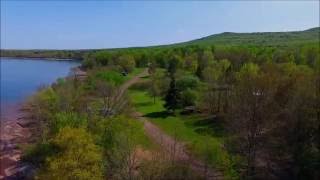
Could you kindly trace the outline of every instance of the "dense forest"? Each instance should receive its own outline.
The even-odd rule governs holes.
[[[300,32],[240,34],[225,33],[183,44],[144,48],[133,48],[89,51],[79,56],[83,59],[81,69],[86,72],[86,78],[79,78],[76,73],[65,79],[59,79],[54,85],[42,89],[29,100],[32,115],[37,123],[35,131],[38,137],[35,143],[25,148],[23,160],[36,167],[35,178],[42,179],[67,179],[318,179],[320,164],[319,140],[320,124],[320,65],[319,28]],[[149,132],[147,121],[160,128],[162,132],[169,135],[176,142],[182,142],[190,160],[177,161],[178,153],[175,146],[169,151],[154,140],[162,138]],[[200,160],[204,166],[200,171],[192,166],[192,159]],[[59,58],[70,58],[77,57],[73,52],[66,51]],[[3,51],[3,56],[18,56],[14,51]],[[216,178],[209,177],[213,168],[220,177]],[[54,57],[61,52],[52,51]]]

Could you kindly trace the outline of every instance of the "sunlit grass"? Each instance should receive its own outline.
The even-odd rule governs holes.
[[[158,96],[156,99],[156,103],[153,102],[153,98],[149,96],[147,92],[140,91],[134,90],[130,90],[129,93],[133,104],[137,111],[141,112],[144,116],[148,118],[154,123],[171,136],[176,138],[186,143],[187,148],[193,153],[193,155],[201,159],[209,164],[214,167],[222,170],[228,178],[236,178],[237,174],[234,168],[234,164],[232,158],[224,148],[223,145],[223,140],[221,137],[217,137],[210,135],[201,133],[197,130],[200,128],[206,128],[194,125],[199,121],[203,120],[204,117],[200,115],[194,115],[190,116],[177,114],[176,116],[172,116],[167,114],[163,106],[164,102]]]

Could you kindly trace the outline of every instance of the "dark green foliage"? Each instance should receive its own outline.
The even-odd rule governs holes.
[[[169,61],[168,72],[171,76],[175,74],[177,70],[179,64],[179,60],[177,56],[172,56]]]
[[[176,83],[177,88],[181,91],[188,89],[194,89],[198,87],[200,82],[198,78],[196,76],[190,75],[185,75],[183,76],[179,79],[178,79]]]
[[[102,66],[106,66],[107,65],[112,64],[112,56],[109,52],[103,51],[99,52],[98,52],[94,54],[95,58],[95,59],[97,63],[98,64]]]
[[[175,77],[173,76],[169,77],[171,78],[170,85],[166,95],[164,99],[165,101],[164,107],[169,111],[173,111],[173,112],[179,107],[180,95],[178,90],[176,86]]]
[[[142,55],[137,58],[136,59],[136,66],[139,67],[147,67],[149,62],[151,61],[151,57],[144,53]]]
[[[83,68],[88,69],[92,69],[94,66],[94,61],[89,59],[85,59],[84,61],[83,59],[82,66]]]
[[[181,92],[181,103],[183,107],[190,106],[191,106],[195,105],[197,98],[197,91],[189,89],[187,89]]]
[[[22,157],[22,160],[31,163],[33,165],[38,167],[43,166],[47,158],[51,156],[56,154],[58,152],[58,148],[51,143],[45,143],[39,142],[39,143],[32,145],[26,149]]]

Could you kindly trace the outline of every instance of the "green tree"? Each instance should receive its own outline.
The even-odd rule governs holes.
[[[105,51],[100,51],[102,52],[98,52],[94,55],[97,63],[100,65],[105,66],[110,64],[112,60],[112,57],[110,53]]]
[[[209,64],[210,63],[214,60],[214,57],[211,50],[210,49],[206,49],[200,54],[200,58],[198,60],[198,65],[196,73],[197,76],[202,79],[203,77],[203,71]]]
[[[181,91],[188,89],[195,89],[199,86],[200,82],[198,78],[196,76],[192,75],[183,75],[182,77],[177,80],[176,84],[178,89]]]
[[[256,158],[262,144],[263,144],[262,140],[264,136],[264,131],[269,124],[268,124],[277,110],[277,106],[273,100],[275,90],[276,78],[267,74],[263,74],[257,65],[250,63],[243,65],[237,77],[237,83],[234,89],[232,100],[232,106],[230,114],[231,117],[230,122],[231,127],[237,140],[236,142],[238,146],[239,150],[246,159],[245,165],[246,169],[246,178],[254,178],[256,174]]]
[[[204,107],[208,108],[211,113],[220,113],[222,109],[226,111],[228,104],[228,98],[229,100],[228,93],[230,84],[229,83],[229,72],[231,64],[227,59],[222,59],[224,60],[214,61],[209,66],[204,69],[203,74],[205,82],[207,82],[207,89],[208,90],[204,91],[202,102],[202,103]],[[220,107],[224,107],[223,109]]]
[[[175,109],[177,109],[179,105],[180,95],[177,87],[176,86],[175,78],[173,75],[169,78],[171,78],[170,85],[166,95],[164,99],[165,101],[164,107],[169,111],[175,112]]]
[[[150,71],[154,73],[151,73],[150,75],[150,79],[151,85],[149,89],[149,91],[153,98],[154,103],[155,105],[156,100],[156,96],[159,96],[161,92],[160,85],[161,87],[161,82],[160,82],[162,77],[160,73],[158,73],[154,70]]]
[[[317,139],[319,127],[319,116],[317,115],[319,112],[319,103],[317,99],[317,86],[315,73],[309,67],[305,66],[291,64],[290,72],[288,66],[281,66],[282,74],[277,78],[281,79],[281,84],[279,84],[274,101],[278,103],[279,109],[279,116],[275,117],[272,122],[272,128],[270,128],[268,136],[269,140],[269,148],[270,157],[275,157],[273,163],[278,165],[277,168],[282,170],[291,179],[317,179],[317,170],[319,166],[316,161],[319,161],[319,147]],[[282,169],[285,164],[287,170]]]
[[[197,57],[195,53],[191,53],[193,54],[186,55],[184,62],[184,68],[189,71],[193,73],[196,73],[198,66]]]
[[[132,71],[135,67],[136,63],[135,65],[135,60],[133,56],[129,55],[121,55],[118,59],[118,60],[117,64],[121,66],[122,67],[124,71],[128,72],[132,72]]]
[[[139,56],[136,60],[136,63],[137,67],[147,67],[147,66],[150,61],[150,56],[149,56],[145,53],[143,53],[143,54]]]
[[[168,69],[168,74],[169,72],[170,76],[174,76],[174,75],[176,72],[179,66],[180,62],[180,60],[177,56],[173,55],[172,55],[170,59]]]
[[[195,90],[189,89],[187,89],[181,92],[181,103],[183,107],[190,106],[191,106],[195,105],[197,98],[197,94]]]
[[[83,59],[82,66],[83,68],[88,69],[92,69],[94,66],[94,61],[91,59],[85,59],[84,61]]]

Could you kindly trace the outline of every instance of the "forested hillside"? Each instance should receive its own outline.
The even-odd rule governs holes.
[[[303,31],[280,32],[246,33],[237,33],[227,32],[213,35],[202,38],[195,40],[183,43],[180,44],[185,45],[233,45],[266,46],[286,46],[303,44],[308,43],[319,43],[320,30],[319,26],[315,28],[310,29]]]
[[[63,176],[67,179],[151,179],[159,180],[168,179],[312,179],[319,179],[320,86],[320,67],[319,28],[301,32],[249,34],[240,34],[226,33],[191,42],[185,44],[143,48],[133,48],[86,51],[83,55],[80,78],[75,71],[72,77],[61,79],[49,87],[41,89],[29,101],[31,114],[34,120],[36,142],[26,147],[22,147],[24,153],[22,160],[36,168],[35,175],[38,179],[58,179]]]
[[[307,44],[315,45],[319,45],[320,27],[310,29],[303,31],[282,32],[244,33],[238,33],[226,32],[205,37],[187,42],[168,45],[153,46],[149,47],[129,48],[109,49],[111,51],[118,50],[143,49],[158,49],[167,48],[182,47],[191,45],[204,46],[209,46],[213,45],[218,46],[240,46],[275,47],[282,48],[295,46],[299,46]],[[106,50],[106,49],[70,50],[5,50],[1,49],[1,57],[24,57],[47,58],[70,59],[84,59],[87,54],[97,51]]]

